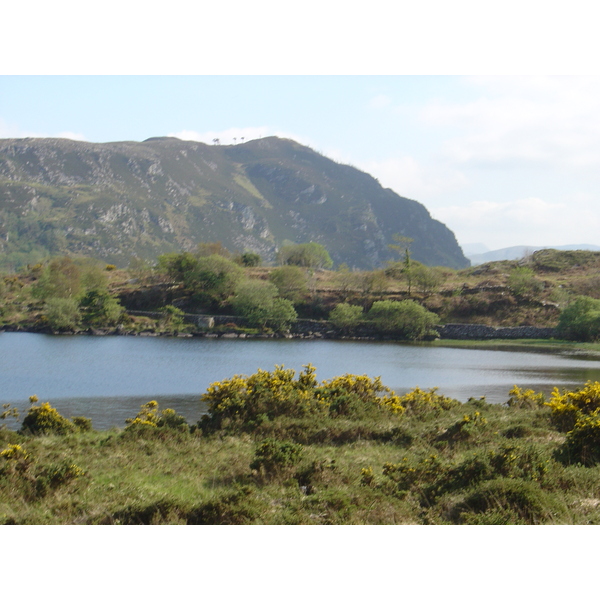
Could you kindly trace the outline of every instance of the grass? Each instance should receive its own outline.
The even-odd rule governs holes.
[[[378,409],[359,417],[306,416],[296,419],[282,415],[244,431],[237,426],[161,428],[148,426],[55,435],[27,436],[7,429],[0,430],[1,450],[20,445],[22,452],[0,457],[0,522],[23,524],[574,524],[600,523],[600,466],[567,462],[561,452],[567,437],[552,425],[548,406],[521,408],[476,401],[439,408],[406,410],[402,415]],[[258,450],[267,438],[274,451],[271,462],[255,469]],[[293,447],[297,449],[294,460],[277,462],[278,448],[284,453]]]

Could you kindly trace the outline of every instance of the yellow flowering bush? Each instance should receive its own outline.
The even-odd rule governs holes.
[[[421,389],[417,386],[409,392],[399,398],[399,402],[409,413],[420,415],[445,410],[449,410],[460,405],[459,401],[437,393],[437,386],[426,391]]]
[[[200,399],[208,404],[209,414],[203,418],[202,425],[216,428],[237,424],[249,428],[278,417],[303,418],[311,415],[357,417],[364,416],[368,410],[381,408],[400,415],[404,410],[398,396],[389,388],[383,385],[379,377],[373,378],[348,374],[318,383],[313,365],[306,365],[296,380],[295,370],[278,366],[271,372],[260,369],[251,376],[237,375],[229,379],[213,383]]]
[[[126,419],[126,430],[137,430],[147,428],[164,428],[184,430],[187,431],[188,427],[185,417],[178,414],[175,410],[168,408],[160,412],[158,402],[153,400],[141,406],[137,415],[133,418]]]
[[[7,460],[28,460],[30,456],[19,444],[8,444],[7,448],[0,452],[0,456]]]
[[[351,414],[350,406],[355,402],[382,407],[393,413],[402,414],[405,409],[396,393],[382,383],[380,377],[371,378],[365,375],[356,375],[346,374],[323,382],[317,390],[317,395],[321,403],[328,407],[330,414]]]
[[[509,398],[506,404],[510,407],[521,408],[532,408],[545,406],[545,395],[541,392],[537,393],[533,390],[520,388],[516,385],[509,391]]]
[[[578,418],[586,415],[590,415],[595,411],[600,409],[600,382],[594,382],[588,381],[583,389],[578,389],[574,391],[565,391],[561,394],[557,388],[554,388],[550,400],[546,405],[550,407],[552,416],[553,423],[562,431],[568,431],[573,429]]]
[[[565,445],[565,449],[569,458],[579,461],[585,465],[592,465],[600,462],[600,409],[596,409],[590,414],[585,414],[579,413],[572,430],[567,433]]]
[[[33,404],[23,420],[21,431],[25,433],[30,433],[36,435],[52,434],[63,435],[76,432],[78,427],[70,420],[63,416],[47,402],[39,405]]]

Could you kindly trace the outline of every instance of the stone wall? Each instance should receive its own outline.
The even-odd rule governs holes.
[[[437,328],[440,334],[440,339],[455,339],[459,340],[480,339],[547,339],[555,337],[557,331],[553,328],[544,328],[528,326],[512,327],[496,327],[484,325],[470,324],[446,324]]]

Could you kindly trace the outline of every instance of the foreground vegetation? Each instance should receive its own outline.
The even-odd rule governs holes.
[[[208,405],[210,414],[192,426],[170,409],[161,410],[155,401],[147,403],[118,430],[96,432],[85,417],[67,419],[35,397],[18,430],[0,429],[0,523],[161,524],[594,524],[600,521],[600,383],[590,383],[573,393],[556,390],[550,397],[514,386],[505,405],[491,405],[481,398],[463,404],[432,391],[416,389],[400,397],[378,380],[349,374],[319,383],[310,364],[299,375],[281,366],[246,377],[237,376],[211,385],[202,398]],[[3,418],[9,420],[19,417],[6,405]]]

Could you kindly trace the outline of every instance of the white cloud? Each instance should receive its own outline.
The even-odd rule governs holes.
[[[460,189],[468,185],[467,178],[460,172],[442,165],[429,164],[425,165],[420,163],[409,155],[380,161],[372,161],[361,164],[360,168],[377,178],[384,187],[389,187],[402,196],[422,201],[427,200],[443,193]]]
[[[450,128],[453,133],[444,145],[443,153],[450,161],[461,164],[534,164],[556,168],[595,168],[600,158],[600,77],[511,77],[490,78],[478,77],[465,80],[477,88],[478,98],[462,103],[447,103],[440,101],[426,105],[419,113],[420,121],[432,126]]]
[[[491,248],[497,248],[515,245],[553,245],[577,243],[593,243],[597,238],[597,232],[600,225],[600,217],[597,212],[585,206],[589,199],[583,196],[573,197],[567,202],[556,203],[533,197],[504,202],[477,201],[464,205],[457,205],[435,208],[432,212],[433,216],[444,223],[454,231],[460,242],[482,242]]]

